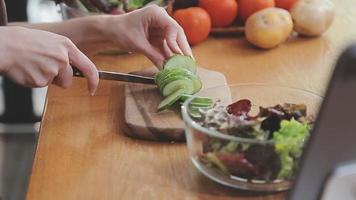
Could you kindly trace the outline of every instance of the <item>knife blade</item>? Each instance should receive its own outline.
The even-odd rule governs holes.
[[[136,83],[149,84],[156,84],[154,78],[137,75],[132,74],[115,72],[105,71],[100,71],[99,69],[98,74],[99,72],[99,78],[105,80],[110,80],[119,81]],[[72,65],[73,75],[73,76],[78,77],[85,77],[83,73],[77,68],[73,66]]]

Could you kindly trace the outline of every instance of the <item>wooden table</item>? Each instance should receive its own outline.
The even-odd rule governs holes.
[[[188,157],[188,153],[185,144],[152,142],[135,140],[125,136],[121,125],[123,109],[123,83],[102,81],[96,95],[92,97],[86,92],[86,84],[84,80],[76,79],[71,89],[64,90],[51,85],[48,93],[47,104],[44,115],[27,196],[28,200],[57,200],[83,199],[87,200],[126,199],[193,199],[284,199],[286,193],[269,194],[248,193],[224,187],[213,182],[196,171]],[[331,28],[322,38],[303,38],[293,39],[279,47],[268,51],[258,50],[249,45],[243,38],[211,38],[193,48],[196,59],[200,65],[206,68],[223,72],[226,76],[229,83],[242,83],[251,82],[281,84],[306,89],[323,95],[327,82],[333,66],[342,49],[352,41],[356,41],[356,6],[354,0],[347,0],[339,1],[335,0],[337,8],[337,17]],[[123,56],[96,56],[92,57],[96,64],[102,68],[124,72],[143,69],[152,65],[147,59],[140,55],[127,55]]]

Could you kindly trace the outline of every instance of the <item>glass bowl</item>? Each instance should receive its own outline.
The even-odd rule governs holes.
[[[247,99],[251,101],[252,105],[250,113],[257,114],[259,110],[259,106],[268,107],[284,103],[305,104],[307,108],[307,115],[311,115],[316,116],[319,110],[319,106],[322,101],[322,97],[314,93],[305,90],[294,88],[274,85],[254,84],[242,84],[238,85],[228,85],[211,88],[203,90],[183,103],[182,108],[182,115],[186,126],[185,131],[190,157],[195,167],[203,174],[213,180],[224,185],[244,190],[259,191],[283,191],[289,189],[294,178],[295,173],[295,169],[290,177],[286,178],[278,178],[277,175],[281,167],[281,158],[276,152],[276,146],[281,145],[289,145],[288,143],[280,144],[270,139],[262,140],[245,138],[224,134],[212,129],[201,126],[193,115],[192,106],[191,102],[198,96],[205,96],[210,97],[215,101],[220,100],[219,105],[225,106],[242,99]],[[293,163],[297,164],[300,156],[294,157]],[[223,148],[229,154],[221,154]]]

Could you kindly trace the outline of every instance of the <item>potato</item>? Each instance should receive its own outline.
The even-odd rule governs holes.
[[[328,29],[332,22],[335,14],[335,10],[334,5],[330,0],[299,0],[291,9],[291,14],[294,21],[294,30],[303,35],[310,36],[318,36],[325,32]]]
[[[278,8],[267,8],[257,12],[248,18],[245,25],[245,33],[247,40],[258,47],[263,48],[272,48],[277,46],[286,40],[289,36],[293,28],[293,24],[292,19],[288,11]]]

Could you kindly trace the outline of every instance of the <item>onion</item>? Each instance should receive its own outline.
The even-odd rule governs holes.
[[[303,35],[310,36],[318,36],[325,32],[329,28],[332,23],[335,13],[335,8],[333,3],[329,0],[299,0],[293,6],[290,11],[292,18],[294,22],[294,30]]]

